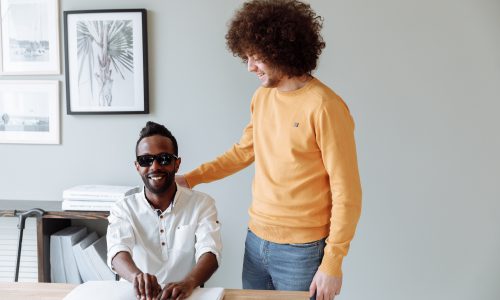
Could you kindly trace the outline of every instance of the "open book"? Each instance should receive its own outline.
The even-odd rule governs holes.
[[[86,300],[90,299],[95,300],[137,300],[132,283],[124,281],[89,281],[78,286],[69,293],[63,300]],[[222,300],[224,295],[224,289],[217,287],[215,288],[196,288],[193,292],[191,296],[185,300]]]

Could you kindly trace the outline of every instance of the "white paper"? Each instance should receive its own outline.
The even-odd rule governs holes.
[[[69,293],[63,300],[86,300],[90,299],[95,300],[136,300],[135,292],[132,284],[126,281],[89,281],[78,286]],[[224,289],[219,287],[214,288],[196,288],[193,292],[191,296],[186,299],[188,300],[222,300],[224,293]]]
[[[134,293],[133,285],[128,282],[122,281],[89,281],[79,285],[68,294],[63,300],[86,300],[90,299],[95,300],[137,300]]]

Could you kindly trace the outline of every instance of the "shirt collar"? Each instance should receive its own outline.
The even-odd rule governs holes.
[[[177,187],[176,192],[174,198],[172,202],[167,208],[166,210],[161,213],[162,214],[169,212],[171,212],[175,207],[182,194],[185,192],[182,188],[175,183]],[[142,201],[153,211],[156,213],[157,209],[154,208],[148,201],[145,194],[145,186],[143,186],[142,193],[140,193]]]

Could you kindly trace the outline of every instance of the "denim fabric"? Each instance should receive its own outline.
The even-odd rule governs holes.
[[[311,282],[321,262],[325,245],[325,239],[305,244],[279,244],[267,241],[258,237],[248,229],[245,245],[245,249],[242,278],[243,288],[248,289],[308,291]]]

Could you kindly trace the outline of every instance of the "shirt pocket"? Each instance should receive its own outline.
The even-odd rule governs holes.
[[[174,238],[173,249],[181,251],[190,252],[194,250],[195,240],[196,239],[195,235],[196,225],[180,225],[175,228]]]

